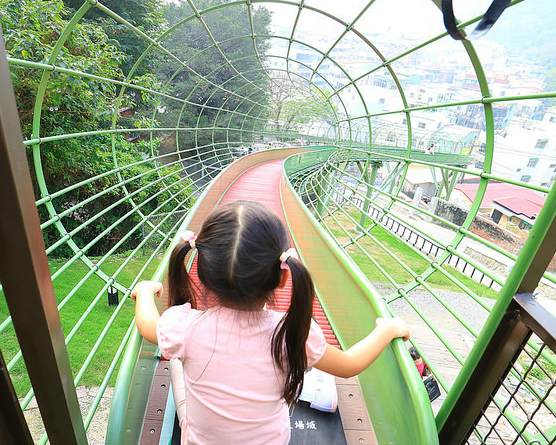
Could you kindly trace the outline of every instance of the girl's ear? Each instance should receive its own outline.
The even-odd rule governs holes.
[[[284,288],[286,284],[289,277],[290,273],[289,269],[283,269],[285,270],[281,270],[281,274],[280,281],[278,287],[279,288]]]

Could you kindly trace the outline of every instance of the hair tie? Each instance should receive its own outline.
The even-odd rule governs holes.
[[[283,252],[280,256],[280,262],[281,260],[280,268],[285,270],[290,268],[289,267],[287,263],[287,259],[291,257],[296,258],[294,259],[299,260],[299,257],[295,248],[289,248],[287,251]]]
[[[193,231],[187,230],[181,234],[183,241],[188,242],[192,250],[196,248],[195,240],[198,238],[197,237]]]

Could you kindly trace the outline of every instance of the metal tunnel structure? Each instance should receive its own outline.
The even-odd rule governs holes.
[[[500,141],[510,119],[526,108],[554,109],[555,88],[509,95],[500,90],[516,67],[495,65],[495,54],[464,37],[483,18],[484,8],[445,28],[447,0],[322,2],[309,0],[189,0],[167,4],[164,18],[157,1],[144,2],[151,8],[140,23],[126,2],[96,0],[0,1],[2,40],[0,59],[0,283],[0,398],[0,443],[5,444],[97,444],[93,426],[102,425],[101,439],[110,444],[163,443],[162,425],[165,411],[147,409],[160,357],[156,347],[142,340],[135,328],[130,290],[141,279],[163,280],[170,252],[185,228],[198,228],[207,213],[233,195],[241,179],[267,165],[277,174],[275,183],[267,169],[254,178],[240,199],[272,198],[288,225],[294,243],[315,279],[319,314],[342,349],[351,346],[371,330],[377,317],[400,316],[411,326],[412,343],[429,366],[442,391],[432,403],[403,341],[395,340],[357,382],[372,429],[371,437],[361,435],[356,424],[345,443],[412,444],[556,444],[556,317],[538,300],[555,300],[556,178],[544,180],[526,175],[535,166],[525,165],[521,177],[492,171],[507,153]],[[556,10],[539,0],[512,0],[494,27],[506,36],[520,16],[541,23]],[[538,206],[534,215],[501,228],[501,208],[488,215],[487,197],[505,186],[511,198]],[[444,77],[444,69],[463,80],[439,87],[431,97],[419,96],[417,76]],[[406,74],[424,58],[437,61],[438,70]],[[539,158],[552,138],[537,133]],[[473,195],[466,201],[459,193],[472,183]],[[556,112],[545,117],[556,135]]]

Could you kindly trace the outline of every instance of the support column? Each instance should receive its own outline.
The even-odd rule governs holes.
[[[2,181],[0,189],[0,207],[3,213],[0,222],[0,276],[9,310],[50,443],[67,445],[88,444],[79,406],[59,315],[32,186],[31,177],[27,161],[2,34],[0,29],[0,89],[2,96],[0,103],[0,177]],[[21,437],[21,443],[25,443],[25,437]]]
[[[0,443],[4,445],[33,445],[33,441],[18,400],[17,396],[13,387],[7,367],[0,350],[0,399],[2,402],[0,405]]]
[[[462,176],[464,174],[456,171],[452,171],[451,174],[452,175],[446,194],[446,200],[449,201],[451,194],[453,191],[455,187],[455,185],[459,180]]]
[[[379,169],[382,165],[382,161],[371,161],[371,172],[370,177],[367,182],[367,190],[365,199],[361,215],[360,225],[363,229],[366,221],[366,214],[369,208],[373,190],[374,183],[375,183],[377,175]],[[368,169],[365,174],[368,178]]]

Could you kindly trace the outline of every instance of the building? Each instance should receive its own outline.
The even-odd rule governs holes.
[[[507,228],[513,224],[521,229],[529,229],[533,224],[540,211],[545,201],[545,197],[535,191],[514,185],[502,182],[491,182],[487,188],[480,205],[480,212],[491,217],[492,220],[502,227]],[[455,186],[453,196],[455,201],[457,201],[468,207],[472,205],[476,198],[479,186],[479,180],[464,181],[464,182]]]

